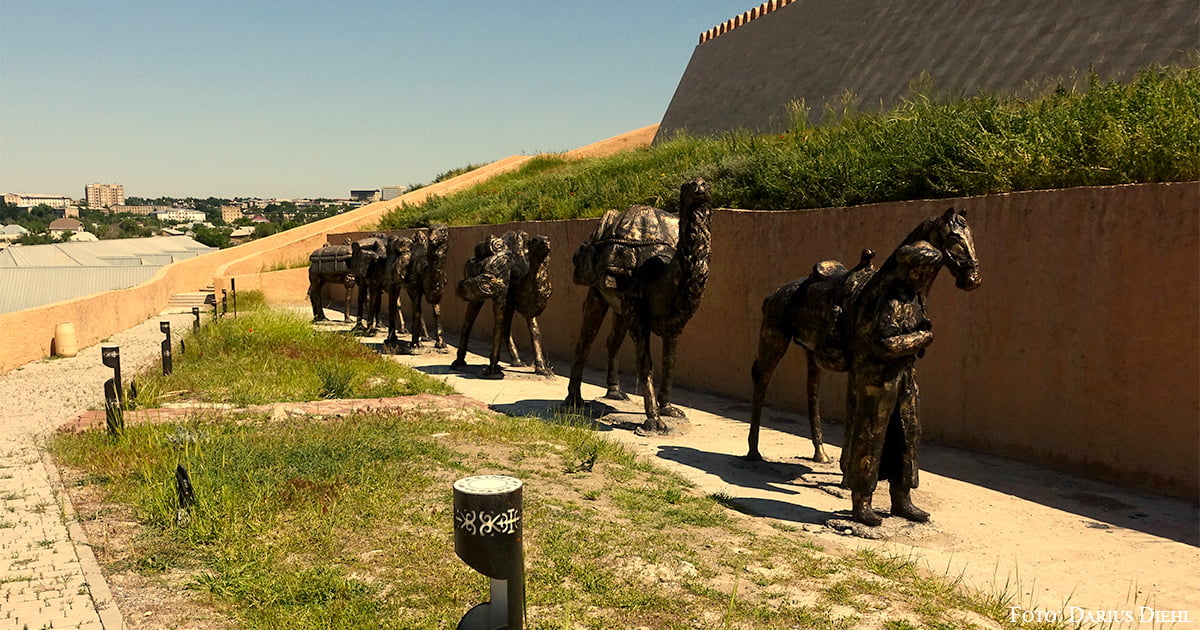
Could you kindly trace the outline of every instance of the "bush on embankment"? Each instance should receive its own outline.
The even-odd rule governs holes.
[[[711,181],[717,206],[751,209],[805,209],[914,199],[954,197],[1079,186],[1200,180],[1200,64],[1183,67],[1147,67],[1128,83],[1102,82],[1093,75],[1085,91],[1061,87],[1037,98],[985,95],[943,103],[917,91],[901,105],[884,113],[831,112],[822,126],[810,126],[803,114],[787,133],[766,135],[746,132],[703,138],[682,135],[651,147],[578,162],[559,156],[540,156],[520,169],[454,195],[428,198],[421,206],[404,206],[383,217],[380,228],[389,229],[441,223],[459,225],[598,216],[607,210],[641,202],[671,209],[680,183],[698,176]]]

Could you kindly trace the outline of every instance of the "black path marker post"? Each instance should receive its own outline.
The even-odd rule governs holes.
[[[181,464],[177,464],[177,468],[175,472],[177,497],[178,503],[176,518],[177,524],[186,524],[190,519],[190,510],[195,505],[196,501],[194,494],[194,490],[187,471]]]
[[[119,346],[102,346],[101,350],[102,356],[102,364],[114,370],[114,377],[104,382],[104,389],[106,404],[106,425],[110,434],[116,435],[122,432],[124,427],[123,413],[124,399],[121,382],[120,359]]]
[[[171,330],[169,321],[160,321],[160,331],[164,333],[166,338],[161,344],[162,370],[164,376],[171,375],[173,370]]]
[[[221,309],[222,315],[223,315],[228,313],[228,289],[222,289]]]
[[[192,314],[194,318],[193,327],[194,332],[200,329],[200,307],[192,307]]]
[[[456,627],[460,630],[523,630],[525,619],[525,585],[523,541],[522,481],[512,477],[496,475],[483,475],[460,479],[454,483],[454,532],[456,553],[467,565],[490,578],[490,600],[470,609]]]
[[[213,307],[213,319],[217,319],[219,316],[219,306],[214,296]]]
[[[237,315],[237,300],[236,279],[232,278],[230,280],[230,291],[232,298],[233,311],[235,318]]]

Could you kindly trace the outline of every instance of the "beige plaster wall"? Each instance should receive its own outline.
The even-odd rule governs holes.
[[[681,337],[677,381],[683,386],[748,399],[763,296],[782,283],[806,275],[816,261],[831,257],[853,263],[864,246],[877,250],[881,262],[919,221],[952,205],[968,212],[985,278],[981,288],[969,294],[956,289],[947,273],[938,278],[930,302],[936,340],[919,367],[926,437],[1192,499],[1197,498],[1200,461],[1200,284],[1196,281],[1200,204],[1200,182],[1030,192],[937,201],[921,201],[795,212],[720,210],[714,218],[711,275],[702,306]],[[476,240],[514,227],[549,236],[553,245],[551,276],[556,291],[541,322],[546,346],[560,373],[568,372],[585,291],[571,282],[571,254],[595,224],[595,219],[452,228],[450,253],[450,282],[456,282]],[[772,383],[768,404],[800,410],[804,407],[804,358],[795,348],[784,359]],[[835,374],[825,380],[823,407],[828,418],[842,417],[845,378]],[[456,342],[464,305],[451,293],[442,306],[449,339]],[[483,350],[491,322],[487,308],[476,325],[474,349]],[[603,335],[592,349],[591,364],[603,365]],[[633,357],[625,347],[622,373],[632,375]],[[528,353],[522,321],[517,319],[518,343]]]
[[[229,288],[229,278],[238,277],[238,290],[247,290],[257,284],[267,292],[269,300],[294,301],[291,297],[298,287],[308,285],[298,281],[299,272],[290,269],[276,275],[269,270],[290,266],[307,259],[308,254],[325,243],[328,232],[359,229],[377,223],[382,215],[403,203],[418,204],[430,194],[446,194],[478,183],[496,175],[516,169],[531,157],[521,155],[508,157],[446,181],[431,185],[386,202],[377,202],[349,212],[227,249],[166,266],[151,280],[129,289],[96,294],[30,309],[0,314],[0,374],[32,361],[49,356],[56,323],[74,322],[79,347],[86,347],[162,311],[172,294],[199,290],[213,283],[217,293]],[[571,151],[566,155],[574,157],[604,155],[649,144],[659,126],[654,124]]]

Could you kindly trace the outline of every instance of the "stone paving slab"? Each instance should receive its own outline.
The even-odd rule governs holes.
[[[44,456],[40,447],[43,439],[64,422],[87,408],[102,405],[102,384],[113,373],[100,362],[100,345],[117,345],[121,347],[123,375],[131,375],[144,365],[157,359],[162,338],[158,322],[169,320],[177,331],[190,324],[191,314],[158,316],[80,352],[76,357],[36,361],[0,376],[0,520],[0,630],[35,630],[46,628],[118,629],[125,626],[67,498],[53,463]]]

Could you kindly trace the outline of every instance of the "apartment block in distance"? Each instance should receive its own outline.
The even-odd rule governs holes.
[[[85,196],[89,206],[93,208],[111,207],[125,204],[125,195],[123,185],[117,184],[105,184],[93,183],[85,186]]]

